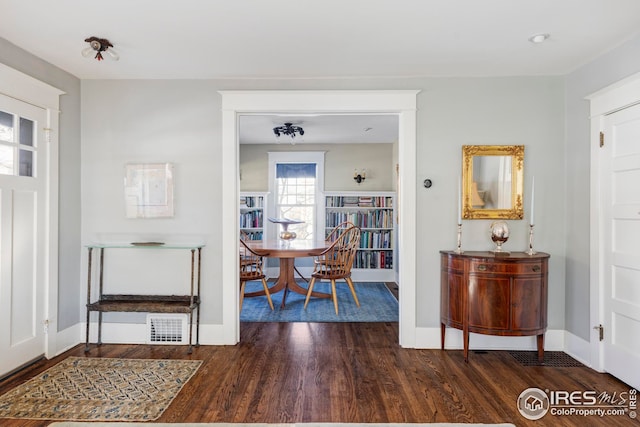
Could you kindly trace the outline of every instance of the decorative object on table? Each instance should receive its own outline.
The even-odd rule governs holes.
[[[462,225],[462,219],[461,204],[462,202],[461,183],[459,179],[458,184],[458,191],[457,222],[457,247],[454,252],[458,254],[464,253],[461,247]]]
[[[509,252],[502,249],[502,245],[508,240],[510,232],[507,223],[504,221],[496,221],[491,224],[491,240],[496,244],[496,248],[492,252],[499,254],[509,254]]]
[[[110,58],[116,61],[119,60],[119,55],[113,48],[113,44],[109,40],[93,36],[85,39],[85,42],[89,43],[89,47],[87,47],[81,51],[82,56],[87,57],[91,55],[95,52],[94,58],[99,61],[102,61],[104,58],[101,52],[106,52]]]
[[[458,254],[462,254],[464,252],[461,248],[462,225],[460,222],[457,226],[457,247],[455,251],[454,252]]]
[[[127,164],[125,167],[125,188],[126,214],[127,218],[154,218],[173,217],[174,213],[173,192],[173,165],[170,163],[156,163],[152,164]]]
[[[279,235],[281,239],[286,240],[284,241],[292,240],[296,238],[296,233],[288,230],[288,226],[294,224],[300,224],[305,222],[303,221],[296,220],[285,218],[275,218],[269,217],[268,220],[273,223],[279,224],[282,226],[282,230]]]
[[[526,252],[529,256],[537,254],[533,247],[534,222],[534,202],[535,192],[534,194],[535,177],[532,177],[531,198],[530,216],[529,231],[529,246]]]
[[[202,364],[202,360],[170,360],[68,357],[51,368],[39,374],[27,382],[18,386],[0,397],[0,417],[7,418],[122,421],[148,421],[158,419],[183,387],[192,377]]]
[[[362,171],[354,170],[354,175],[353,179],[359,184],[363,182],[366,178],[366,170],[364,169],[360,170]]]
[[[159,246],[164,245],[164,242],[132,242],[131,245],[136,246]]]

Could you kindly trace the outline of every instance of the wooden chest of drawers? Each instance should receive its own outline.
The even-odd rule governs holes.
[[[537,336],[538,357],[542,362],[544,355],[544,333],[547,327],[548,262],[549,254],[541,253],[531,255],[521,252],[497,255],[492,252],[465,252],[460,254],[450,251],[441,251],[441,346],[444,350],[446,326],[463,330],[464,357],[468,362],[469,333],[505,336]]]

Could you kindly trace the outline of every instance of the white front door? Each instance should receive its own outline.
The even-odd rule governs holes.
[[[640,206],[640,104],[606,116],[604,122],[604,146],[600,149],[602,214],[603,304],[604,349],[603,356],[604,369],[633,387],[640,389]]]
[[[45,110],[0,94],[0,356],[0,376],[9,372],[45,354],[45,338],[43,320],[45,309],[44,305],[46,289],[45,266],[46,222],[47,146],[44,135],[47,115]]]

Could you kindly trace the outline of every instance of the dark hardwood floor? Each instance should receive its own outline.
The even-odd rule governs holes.
[[[188,356],[184,346],[126,345],[107,344],[92,348],[87,357],[199,359],[205,362],[157,422],[262,422],[283,423],[306,422],[395,422],[419,423],[438,422],[487,423],[510,422],[520,426],[638,426],[638,421],[625,416],[600,418],[575,416],[569,417],[547,415],[539,421],[528,421],[517,411],[516,402],[521,391],[530,387],[553,390],[581,391],[594,390],[599,392],[620,393],[630,388],[608,374],[600,374],[588,368],[523,367],[506,351],[471,352],[468,364],[464,362],[462,351],[451,351],[404,349],[398,346],[398,323],[242,323],[241,342],[234,346],[201,346]],[[0,395],[69,356],[85,356],[82,344],[54,359],[40,361],[0,382]],[[47,426],[51,421],[0,419],[1,426]]]

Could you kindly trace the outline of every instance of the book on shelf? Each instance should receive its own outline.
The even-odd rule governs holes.
[[[360,207],[373,207],[374,205],[374,201],[373,197],[365,196],[361,196],[360,198],[359,196],[358,205]]]

